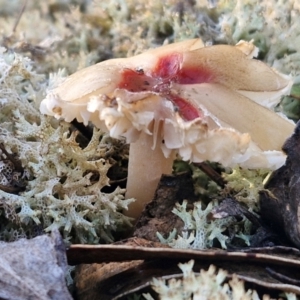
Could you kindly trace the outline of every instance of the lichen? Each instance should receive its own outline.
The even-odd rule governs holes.
[[[83,147],[76,140],[78,132],[71,130],[70,124],[55,121],[50,118],[41,115],[36,107],[34,100],[38,103],[48,85],[43,76],[36,74],[32,62],[18,54],[2,49],[0,56],[1,77],[0,84],[1,100],[0,105],[1,109],[0,114],[1,125],[0,129],[1,161],[1,178],[0,201],[6,216],[9,220],[2,229],[1,237],[5,238],[7,232],[17,226],[24,232],[29,231],[29,235],[33,235],[33,229],[39,226],[47,233],[59,228],[66,240],[73,242],[94,243],[100,240],[108,242],[113,240],[112,232],[123,226],[129,225],[129,219],[120,213],[134,200],[130,199],[124,200],[124,189],[117,188],[110,193],[102,193],[102,188],[109,185],[107,173],[111,166],[115,152],[119,151],[117,146],[120,142],[115,143],[115,149],[110,149],[107,136],[99,130],[94,129],[92,137],[87,145]],[[17,194],[10,191],[22,182]]]
[[[196,2],[194,3],[187,1],[180,2],[172,0],[168,0],[163,2],[156,0],[148,2],[131,0],[122,1],[122,0],[116,1],[96,1],[96,7],[102,11],[106,17],[114,21],[110,24],[109,31],[111,38],[112,52],[118,57],[130,56],[141,53],[146,49],[152,48],[165,43],[176,42],[191,38],[200,37],[206,42],[211,43],[214,36],[218,35],[217,25],[211,18],[212,11],[208,10],[205,4]]]
[[[206,183],[211,181],[194,166],[192,168],[197,193],[201,201],[193,203],[193,209],[188,209],[188,203],[185,199],[182,204],[177,203],[172,212],[182,220],[184,225],[180,233],[174,229],[167,237],[163,237],[160,233],[156,233],[161,242],[168,245],[173,248],[190,249],[208,249],[214,246],[220,247],[226,249],[229,244],[236,246],[245,246],[250,245],[250,240],[252,232],[252,223],[244,216],[239,222],[235,217],[231,217],[212,219],[214,209],[217,208],[221,200],[230,195],[240,202],[244,204],[250,212],[255,213],[259,212],[259,191],[263,189],[264,183],[270,174],[270,170],[260,169],[249,170],[238,167],[231,169],[227,169],[222,175],[226,183],[224,188],[219,190],[215,189],[215,184],[211,189],[207,183],[205,188],[200,184],[197,183],[200,178],[204,178]]]
[[[284,97],[281,102],[279,106],[278,108],[277,106],[278,111],[282,111],[288,118],[293,119],[296,123],[300,118],[300,100],[299,102],[300,96],[300,83],[293,85],[290,95]]]
[[[166,43],[179,41],[190,38],[201,37],[205,42],[210,44],[224,42],[235,45],[240,39],[254,40],[254,44],[260,49],[261,57],[269,64],[275,67],[282,72],[299,76],[299,28],[297,18],[300,4],[292,0],[286,1],[259,1],[254,0],[242,1],[238,0],[200,1],[179,1],[169,0],[162,2],[158,0],[147,2],[132,0],[105,1],[75,0],[27,1],[27,6],[17,26],[16,21],[22,6],[18,1],[1,0],[0,4],[2,8],[0,14],[2,45],[21,53],[25,53],[35,60],[41,62],[38,67],[42,70],[49,69],[56,72],[59,67],[66,67],[69,74],[83,67],[108,58],[129,56],[140,53],[146,49]]]
[[[250,211],[259,211],[259,191],[264,188],[264,183],[270,175],[270,171],[266,169],[256,169],[252,170],[235,167],[229,172],[223,172],[222,176],[225,180],[226,184],[224,190],[222,191],[223,195],[231,194],[240,202],[246,204]]]
[[[298,15],[300,7],[298,2],[293,0],[270,1],[270,0],[257,1],[251,0],[245,1],[235,0],[229,1],[219,1],[218,8],[220,15],[219,23],[225,39],[230,43],[235,43],[241,39],[249,40],[253,39],[256,46],[260,48],[261,57],[269,64],[281,72],[294,75],[299,81],[300,69],[300,56],[299,52],[300,48],[299,36],[300,32]],[[222,34],[218,37],[222,40]]]
[[[192,260],[187,263],[178,265],[182,272],[182,279],[173,278],[167,281],[164,279],[158,279],[154,278],[152,282],[152,287],[155,292],[158,293],[160,300],[171,299],[181,300],[204,299],[211,299],[238,300],[242,299],[247,300],[256,300],[260,299],[256,291],[245,288],[243,280],[241,280],[234,274],[231,280],[227,281],[226,279],[228,274],[224,269],[217,269],[214,265],[210,265],[207,271],[203,270],[203,269],[198,273],[193,272],[194,261]],[[148,293],[143,295],[144,299],[149,300],[155,299]],[[291,299],[295,299],[295,295],[291,293],[287,296]],[[264,295],[262,299],[270,299],[269,295]]]
[[[146,49],[166,43],[202,36],[205,41],[212,43],[212,37],[219,33],[216,24],[211,17],[212,12],[203,5],[168,0],[163,2],[156,0],[149,2],[130,0],[107,1],[73,0],[28,1],[25,10],[16,26],[18,15],[22,8],[20,1],[1,0],[0,4],[3,9],[0,13],[1,37],[1,44],[6,47],[12,49],[16,52],[26,54],[38,63],[36,67],[41,72],[55,72],[60,68],[66,68],[68,74],[99,61],[114,57],[124,57],[139,53]]]
[[[182,204],[177,203],[175,208],[171,211],[183,221],[184,225],[181,233],[177,235],[175,228],[166,239],[159,232],[157,235],[161,243],[166,244],[173,248],[198,249],[202,250],[203,249],[211,248],[214,242],[218,241],[223,250],[227,248],[226,243],[228,237],[222,233],[235,222],[234,218],[230,217],[222,219],[209,220],[209,214],[216,205],[213,201],[208,204],[205,209],[202,209],[203,203],[195,201],[193,210],[187,210],[187,205],[188,203],[185,199]]]

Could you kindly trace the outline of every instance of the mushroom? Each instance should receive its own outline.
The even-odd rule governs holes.
[[[173,160],[176,154],[186,161],[200,162],[206,160],[219,162],[226,166],[234,166],[238,164],[243,167],[276,169],[284,163],[286,155],[280,150],[286,138],[293,132],[294,124],[269,109],[278,103],[281,95],[288,93],[292,84],[290,77],[278,73],[260,61],[251,58],[257,54],[257,48],[251,43],[242,41],[235,46],[221,45],[205,47],[199,39],[193,39],[160,47],[130,58],[108,60],[81,70],[70,76],[58,87],[49,91],[40,108],[41,112],[70,122],[75,118],[86,125],[90,121],[96,126],[108,131],[113,138],[125,137],[130,146],[127,189],[126,197],[133,197],[138,200],[130,206],[127,215],[137,217],[146,203],[151,200],[162,173],[171,173]]]

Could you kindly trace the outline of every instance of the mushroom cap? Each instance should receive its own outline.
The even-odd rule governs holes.
[[[220,162],[225,166],[233,166],[237,164],[250,168],[277,168],[285,162],[285,156],[281,150],[284,141],[293,132],[294,124],[268,108],[277,104],[281,96],[289,92],[292,82],[290,77],[278,73],[260,61],[252,59],[253,55],[257,54],[257,50],[253,44],[242,41],[235,46],[221,45],[204,47],[199,38],[156,48],[130,58],[108,60],[81,70],[70,76],[58,87],[48,92],[40,107],[42,113],[65,119],[69,122],[75,119],[86,124],[90,121],[96,126],[109,131],[111,136],[116,138],[125,137],[128,143],[136,142],[141,132],[146,132],[153,141],[153,147],[159,144],[166,157],[175,149],[184,160],[199,162],[207,160]]]

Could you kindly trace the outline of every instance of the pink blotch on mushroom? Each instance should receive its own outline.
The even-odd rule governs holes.
[[[127,90],[131,92],[137,92],[148,91],[157,93],[169,100],[173,103],[181,116],[185,120],[190,121],[203,116],[203,112],[199,107],[197,108],[188,100],[180,97],[172,92],[170,88],[170,83],[187,84],[193,84],[208,83],[214,80],[213,73],[207,68],[190,67],[186,68],[182,67],[182,63],[183,59],[182,54],[177,53],[161,57],[151,72],[148,71],[149,74],[145,74],[144,70],[140,69],[135,70],[129,69],[124,70],[121,75],[121,82],[119,83],[118,88]]]

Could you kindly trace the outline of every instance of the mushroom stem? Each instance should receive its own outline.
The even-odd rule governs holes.
[[[174,157],[173,153],[167,158],[164,156],[159,143],[152,150],[153,142],[153,137],[143,132],[142,132],[138,140],[130,145],[128,172],[127,187],[126,198],[134,198],[137,200],[130,205],[128,211],[124,214],[130,217],[136,218],[139,216],[145,205],[153,199],[155,191],[162,174],[171,174]]]

